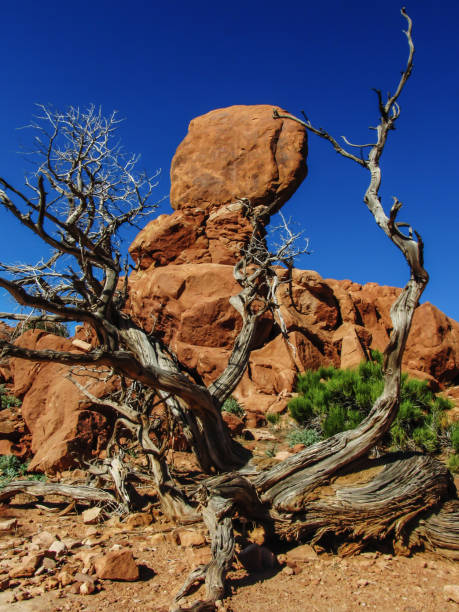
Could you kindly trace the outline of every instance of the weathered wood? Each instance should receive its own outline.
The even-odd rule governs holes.
[[[419,521],[419,525],[416,529],[414,535],[420,537],[425,547],[435,552],[459,559],[459,499],[454,499],[446,502],[423,520]]]
[[[0,503],[4,503],[8,501],[16,495],[22,493],[38,497],[43,497],[51,495],[56,495],[73,499],[79,503],[84,504],[91,504],[95,503],[106,504],[113,508],[118,508],[118,503],[115,497],[109,492],[99,488],[81,485],[77,486],[51,482],[18,480],[11,482],[0,490]]]
[[[383,540],[390,536],[392,542],[404,543],[415,524],[416,517],[430,508],[435,508],[450,497],[454,486],[450,473],[442,463],[429,456],[421,455],[404,457],[396,456],[387,456],[382,460],[372,460],[367,463],[368,469],[383,464],[385,468],[366,484],[349,487],[339,487],[339,478],[336,485],[327,486],[322,494],[320,489],[310,492],[310,499],[304,499],[302,510],[293,516],[291,521],[275,521],[275,531],[287,540],[304,539],[316,541],[326,534],[331,534],[336,538],[363,544]]]

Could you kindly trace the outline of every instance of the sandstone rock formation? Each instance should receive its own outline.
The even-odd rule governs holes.
[[[240,318],[228,300],[240,289],[233,277],[233,266],[245,241],[252,230],[238,197],[248,197],[258,206],[268,206],[278,198],[278,208],[292,194],[306,174],[305,156],[306,136],[297,124],[273,119],[271,106],[221,108],[191,122],[187,137],[179,147],[172,163],[171,203],[176,210],[170,215],[163,215],[148,224],[132,243],[130,251],[138,267],[129,278],[130,294],[129,309],[137,324],[160,335],[182,362],[199,374],[207,384],[213,381],[223,370],[240,327]],[[235,393],[248,413],[247,427],[256,427],[267,411],[281,412],[293,392],[297,372],[330,364],[340,367],[354,367],[367,356],[370,348],[384,350],[392,327],[389,311],[400,290],[371,283],[362,286],[351,281],[324,280],[317,272],[294,269],[290,291],[285,283],[277,292],[289,339],[282,335],[278,322],[268,315],[262,321],[248,368]],[[33,468],[48,470],[62,469],[72,464],[74,451],[98,452],[107,438],[108,421],[87,402],[65,377],[66,367],[53,364],[35,364],[12,359],[11,366],[15,393],[24,398],[23,417],[32,434]],[[414,375],[430,380],[434,387],[459,384],[459,325],[427,302],[417,308],[403,366]],[[80,350],[68,340],[37,331],[25,333],[18,341],[30,347]],[[96,382],[90,390],[95,395],[103,394],[104,387]]]
[[[269,105],[237,106],[215,110],[193,120],[190,124],[188,134],[178,148],[171,165],[171,205],[176,210],[173,214],[160,216],[145,227],[131,245],[130,253],[141,269],[147,269],[151,264],[159,265],[193,263],[209,263],[232,264],[252,229],[237,198],[248,198],[254,206],[269,206],[276,200],[275,210],[279,209],[294,192],[307,174],[306,160],[307,144],[306,132],[294,122],[273,118],[273,106]]]
[[[97,452],[104,448],[107,441],[107,418],[99,411],[90,410],[90,403],[66,377],[68,367],[52,363],[35,363],[17,359],[11,359],[10,366],[14,384],[12,391],[17,397],[23,398],[22,407],[22,417],[32,436],[31,450],[34,455],[29,468],[47,471],[63,470],[77,463],[83,458],[91,458],[91,451]],[[18,344],[32,349],[77,350],[72,344],[71,340],[53,335],[40,330],[29,330],[17,340]],[[95,396],[100,396],[111,388],[106,383],[96,382],[91,378],[91,391]],[[88,377],[80,377],[80,382],[84,385],[88,381]]]

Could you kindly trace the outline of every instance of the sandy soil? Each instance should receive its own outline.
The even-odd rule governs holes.
[[[40,575],[10,580],[10,584],[0,595],[0,610],[5,612],[106,610],[130,612],[141,610],[167,611],[175,593],[190,570],[209,555],[208,546],[205,542],[201,547],[184,547],[176,544],[174,526],[156,519],[149,525],[134,526],[135,520],[129,524],[113,519],[97,525],[85,525],[81,515],[56,516],[42,509],[14,505],[1,509],[0,521],[17,517],[16,531],[0,534],[0,575],[4,575],[19,563],[27,550],[33,548],[31,541],[36,534],[47,531],[72,546],[53,569]],[[292,575],[285,567],[249,574],[237,561],[229,576],[228,596],[222,603],[221,610],[237,612],[264,612],[269,611],[296,612],[300,610],[347,612],[362,608],[387,612],[430,612],[458,610],[459,606],[447,598],[446,585],[459,585],[459,566],[453,561],[423,553],[409,558],[397,557],[379,552],[368,552],[355,557],[345,558],[325,553],[301,563]],[[75,583],[64,586],[57,584],[56,576],[64,569],[73,576],[79,571],[94,572],[88,557],[105,554],[114,544],[131,550],[141,571],[140,581],[132,582],[96,580],[96,592],[90,595],[74,594]],[[196,526],[195,531],[203,531],[203,526]]]

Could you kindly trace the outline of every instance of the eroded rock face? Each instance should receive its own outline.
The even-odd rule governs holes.
[[[104,448],[107,441],[108,431],[107,419],[100,412],[91,410],[91,404],[65,376],[68,372],[68,368],[59,364],[49,363],[35,363],[18,359],[11,359],[10,364],[14,385],[12,390],[15,395],[22,398],[22,416],[32,436],[31,448],[34,456],[29,466],[31,470],[53,471],[62,470],[75,465],[84,457],[90,457],[92,451],[96,452]],[[72,345],[71,340],[53,335],[40,330],[29,330],[16,341],[18,345],[39,350],[48,349],[80,352]],[[92,394],[99,396],[110,390],[110,384],[96,382],[91,388]],[[79,377],[79,382],[84,385],[89,380],[84,377]]]
[[[278,325],[268,315],[264,320],[250,358],[250,365],[235,393],[247,410],[259,412],[278,411],[286,404],[294,387],[297,372],[329,365],[345,368],[357,366],[367,356],[370,349],[383,351],[388,341],[391,327],[390,308],[401,289],[379,286],[374,283],[362,285],[348,281],[325,280],[317,272],[294,269],[292,287],[293,305],[286,285],[282,285],[278,293],[281,314],[289,331],[289,344],[281,335]],[[208,385],[224,370],[241,323],[239,315],[229,304],[229,298],[239,290],[232,274],[232,265],[206,264],[173,265],[136,272],[131,275],[131,308],[136,319],[148,330],[154,328],[188,367],[196,369]],[[430,380],[435,387],[453,383],[459,374],[459,325],[427,302],[417,309],[404,360],[404,369],[416,376]]]

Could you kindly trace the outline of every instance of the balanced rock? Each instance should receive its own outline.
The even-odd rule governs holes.
[[[293,193],[306,175],[306,164],[307,142],[306,131],[297,123],[291,120],[273,118],[274,105],[257,105],[253,106],[235,106],[214,110],[191,121],[187,135],[178,148],[171,165],[171,204],[174,209],[197,208],[208,209],[233,202],[239,197],[247,198],[255,205],[270,205],[276,198],[278,210]]]

